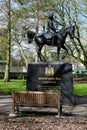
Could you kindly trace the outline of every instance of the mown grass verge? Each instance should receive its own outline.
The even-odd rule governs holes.
[[[13,90],[20,91],[25,91],[26,89],[26,81],[24,80],[12,80],[9,82],[5,82],[2,80],[0,80],[0,93],[5,94],[11,94]]]
[[[87,95],[87,84],[79,83],[77,84],[75,84],[74,87],[74,95]]]
[[[26,80],[12,80],[9,82],[5,82],[2,80],[0,80],[0,93],[5,94],[11,94],[13,90],[20,91],[26,91]],[[74,92],[73,90],[74,95],[87,95],[87,84],[81,83],[75,83],[74,86],[74,90],[73,88]]]

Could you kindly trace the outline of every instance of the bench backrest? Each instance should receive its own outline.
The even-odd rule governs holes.
[[[47,105],[48,106],[57,106],[59,104],[60,100],[60,91],[57,91],[53,92],[55,91],[51,92],[35,92],[37,91],[33,92],[35,91],[31,92],[33,91],[25,92],[14,92],[16,91],[12,92],[12,96],[13,102],[15,105],[19,105],[17,104],[21,105],[24,104],[22,105],[27,104],[28,104],[32,106],[38,106],[36,105],[40,106],[38,105],[45,106]]]

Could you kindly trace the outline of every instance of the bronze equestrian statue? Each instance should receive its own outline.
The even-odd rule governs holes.
[[[41,61],[46,61],[45,57],[42,55],[41,51],[44,45],[53,46],[53,47],[57,47],[57,51],[58,59],[59,60],[60,51],[61,47],[63,49],[68,53],[68,50],[65,45],[65,41],[68,34],[72,40],[72,38],[74,38],[75,29],[76,25],[75,21],[73,26],[71,23],[71,25],[63,27],[62,29],[57,32],[56,31],[55,27],[54,29],[53,20],[53,16],[51,16],[49,17],[50,21],[48,23],[48,27],[49,31],[48,32],[40,33],[36,33],[32,31],[28,30],[30,31],[27,31],[27,33],[28,43],[32,43],[33,40],[33,38],[38,47],[38,52],[37,50],[38,57],[39,57]],[[65,56],[63,57],[62,58],[62,59],[66,57]],[[50,37],[49,35],[50,33]]]

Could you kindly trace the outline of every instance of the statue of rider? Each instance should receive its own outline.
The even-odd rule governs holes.
[[[55,24],[54,26],[54,21],[53,14],[52,14],[47,18],[49,19],[47,25],[47,32],[50,36],[52,39],[52,44],[55,43],[57,38]]]
[[[47,31],[52,33],[56,33],[56,30],[54,25],[54,21],[53,14],[52,14],[47,18],[49,19],[47,24],[48,30]]]

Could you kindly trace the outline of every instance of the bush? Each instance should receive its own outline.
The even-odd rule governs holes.
[[[74,73],[74,78],[80,78],[85,79],[86,78],[87,80],[87,74],[80,73],[76,73],[75,75]]]
[[[4,73],[2,72],[0,72],[0,79],[3,79],[4,77]]]
[[[27,77],[27,73],[10,73],[10,79],[26,79]],[[0,79],[4,79],[4,72],[0,72]]]

